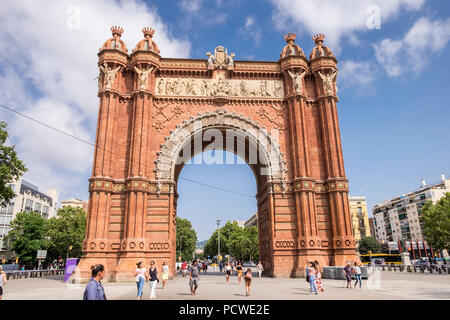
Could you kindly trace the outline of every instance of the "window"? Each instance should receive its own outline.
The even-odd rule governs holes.
[[[34,210],[35,212],[39,212],[40,214],[41,210],[41,204],[36,202],[35,205]]]
[[[25,205],[25,209],[29,209],[31,210],[33,206],[33,201],[31,199],[27,199]]]
[[[47,206],[43,206],[43,211],[41,212],[45,215],[48,215],[49,211],[49,207]]]
[[[6,214],[7,210],[7,207],[6,206],[2,206],[0,209],[0,214]]]
[[[359,219],[359,226],[360,228],[364,228],[365,224],[364,226],[364,220],[363,219]]]
[[[357,209],[358,213],[358,217],[359,215],[361,218],[362,214],[362,207],[358,207]]]

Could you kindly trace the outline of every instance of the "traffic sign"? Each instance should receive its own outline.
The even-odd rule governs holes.
[[[47,254],[47,250],[38,250],[37,253],[37,259],[46,259]]]

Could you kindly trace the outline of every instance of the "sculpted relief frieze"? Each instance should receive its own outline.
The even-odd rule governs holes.
[[[156,87],[156,96],[171,96],[194,97],[209,97],[224,96],[231,97],[254,98],[284,98],[283,80],[248,80],[220,79],[177,78],[157,78]]]

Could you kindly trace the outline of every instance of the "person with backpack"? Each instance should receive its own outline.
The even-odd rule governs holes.
[[[307,269],[307,281],[309,282],[310,286],[310,293],[308,294],[312,294],[314,289],[316,295],[318,294],[317,290],[316,281],[316,267],[314,262],[310,262],[310,266]]]
[[[245,285],[246,292],[246,296],[250,296],[251,285],[252,279],[252,272],[250,268],[248,268],[245,273],[244,275]]]
[[[196,295],[196,291],[199,285],[199,269],[198,262],[195,260],[194,260],[189,270],[189,280],[190,280],[189,284],[191,292],[191,295]]]

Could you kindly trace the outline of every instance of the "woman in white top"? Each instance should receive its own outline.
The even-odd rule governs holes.
[[[261,277],[262,273],[262,272],[264,269],[262,264],[260,260],[258,264],[259,265],[257,265],[259,277]]]
[[[135,274],[135,279],[137,286],[138,291],[137,296],[137,300],[142,300],[144,283],[147,281],[148,281],[148,277],[146,273],[146,268],[143,267],[143,262],[138,262],[137,264],[137,268]]]
[[[3,288],[6,283],[7,283],[7,279],[6,275],[3,271],[2,266],[0,266],[0,301],[2,298],[3,292]]]
[[[232,268],[228,262],[227,262],[225,267],[226,283],[229,283],[229,279],[232,271]]]
[[[354,287],[356,288],[357,283],[359,282],[360,289],[362,284],[361,279],[361,271],[360,267],[357,262],[354,263],[354,267],[353,269],[355,274],[356,280]]]
[[[168,265],[166,261],[164,261],[162,268],[162,276],[163,284],[162,288],[164,289],[166,287],[166,283],[168,279],[169,275],[169,269]]]

